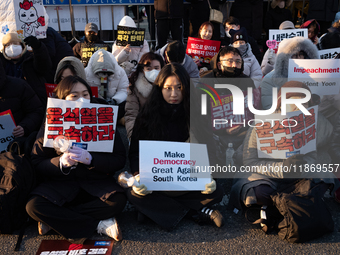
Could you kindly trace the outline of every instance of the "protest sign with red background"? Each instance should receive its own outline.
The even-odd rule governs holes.
[[[208,40],[195,38],[191,37],[188,37],[188,39],[186,53],[188,55],[192,58],[195,59],[195,58],[199,59],[201,63],[210,63],[211,59],[219,52],[221,42],[219,41]]]

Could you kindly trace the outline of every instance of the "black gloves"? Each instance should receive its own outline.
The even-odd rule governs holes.
[[[30,46],[34,49],[36,49],[40,48],[41,44],[41,43],[37,38],[33,36],[28,36],[30,37],[26,37],[24,40],[25,43],[29,46]]]
[[[118,105],[116,100],[112,98],[110,99],[107,100],[107,101],[109,105]]]

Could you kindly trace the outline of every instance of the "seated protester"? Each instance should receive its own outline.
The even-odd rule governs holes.
[[[336,48],[340,47],[340,31],[335,30],[331,32],[329,32],[320,37],[318,45],[317,44],[318,49],[322,50],[327,49]]]
[[[88,55],[89,52],[85,52],[87,53],[83,55],[83,48],[90,48],[96,46],[96,45],[102,48],[106,48],[107,51],[111,52],[111,47],[103,41],[100,38],[98,34],[98,26],[94,23],[87,23],[85,27],[85,36],[84,41],[78,42],[73,48],[73,50],[74,56],[80,59],[85,67],[87,66],[89,60],[88,59]]]
[[[38,97],[44,108],[46,107],[47,101],[47,95],[45,85],[46,79],[45,81],[44,75],[49,72],[52,66],[51,61],[46,46],[35,37],[31,36],[28,37],[24,40],[27,45],[32,47],[33,53],[27,51],[26,46],[19,38],[17,32],[12,32],[5,35],[2,40],[3,50],[0,56],[6,75],[11,76],[25,80],[32,88]]]
[[[208,21],[207,21],[203,23],[202,24],[199,29],[198,36],[199,39],[211,40],[213,35],[214,27],[212,23]],[[211,68],[210,64],[204,62],[204,58],[200,59],[195,59],[194,61],[195,63],[198,67],[200,76],[206,72]]]
[[[307,21],[300,26],[300,28],[307,28],[308,30],[308,37],[315,45],[319,43],[318,34],[320,30],[320,26],[318,22],[314,19],[312,19]]]
[[[300,165],[309,164],[330,163],[326,158],[327,151],[326,147],[332,138],[332,126],[322,114],[318,114],[316,136],[316,145],[317,151],[313,151],[306,154],[295,155],[283,160],[279,159],[259,158],[258,153],[256,129],[252,127],[248,130],[243,147],[243,166],[256,167],[257,172],[249,173],[237,173],[234,177],[236,178],[231,190],[231,195],[229,204],[232,208],[236,208],[241,211],[244,206],[249,207],[255,205],[260,205],[273,206],[273,202],[270,195],[276,192],[281,183],[293,183],[298,178],[313,178],[314,183],[324,182],[324,192],[328,188],[332,188],[332,195],[339,186],[339,182],[334,177],[333,173],[319,173],[306,171],[294,173],[282,171],[283,166],[294,166],[298,169]],[[294,81],[290,81],[281,86],[287,88],[297,87],[306,89],[310,91],[308,87],[301,82]],[[304,93],[286,93],[286,98],[294,97],[295,99],[306,98]],[[281,113],[281,88],[278,93],[277,112]],[[297,111],[299,110],[294,104],[287,104],[287,112]],[[313,106],[313,102],[310,101],[302,105],[306,108]],[[281,170],[275,171],[268,171],[269,167]]]
[[[262,107],[266,110],[271,108],[272,104],[272,91],[273,87],[281,88],[282,85],[287,82],[288,76],[288,67],[289,59],[319,59],[319,56],[317,48],[308,38],[298,37],[283,40],[279,45],[277,53],[276,58],[274,69],[264,77],[260,85],[261,89],[261,95]]]
[[[247,33],[245,28],[241,28],[241,29],[236,31],[232,29],[230,31],[231,38],[231,42],[230,46],[232,46],[240,51],[242,58],[244,62],[244,68],[243,73],[253,79],[253,80],[257,89],[260,85],[262,78],[262,72],[259,63],[252,52],[251,46],[248,42],[248,38]]]
[[[338,111],[336,123],[332,126],[334,126],[333,134],[332,135],[332,139],[330,143],[330,146],[329,153],[332,159],[332,163],[335,164],[340,164],[340,115]],[[339,204],[340,202],[340,189],[337,189],[335,193],[335,199]],[[337,172],[336,175],[336,176],[340,181],[340,176]]]
[[[331,27],[329,29],[328,27],[328,32],[336,32],[340,33],[340,19],[336,19],[338,18],[336,16],[335,19],[333,22]],[[338,13],[337,14],[337,15],[340,14],[340,12]],[[340,18],[340,15],[339,16]]]
[[[39,99],[31,87],[27,83],[26,81],[6,75],[2,64],[0,59],[0,93],[1,97],[0,104],[0,112],[11,110],[16,126],[13,131],[13,136],[16,137],[26,136],[26,137],[34,131],[38,131],[43,121],[44,113],[44,109]]]
[[[119,106],[118,119],[122,118],[124,116],[125,108],[125,104],[127,96],[127,90],[129,83],[128,79],[125,72],[118,64],[114,56],[110,53],[102,49],[95,52],[92,56],[88,64],[88,65],[85,69],[86,79],[90,86],[98,87],[99,95],[109,102],[111,104]],[[103,83],[103,87],[107,87],[107,92],[101,93],[100,87]]]
[[[140,60],[143,55],[144,54],[150,51],[149,46],[146,40],[144,40],[144,44],[139,47],[134,46],[134,47],[130,46],[130,44],[129,44],[125,46],[117,46],[115,41],[113,45],[112,53],[115,57],[118,63],[125,71],[128,77],[132,74],[131,73],[135,71],[137,67],[137,64]],[[128,16],[124,16],[121,20],[119,24],[119,26],[123,26],[127,27],[136,28],[136,25],[132,18]]]
[[[53,83],[58,63],[65,57],[74,55],[73,52],[72,48],[64,38],[56,31],[51,27],[48,26],[49,17],[46,11],[46,9],[44,14],[45,18],[45,26],[47,27],[46,34],[46,38],[42,39],[38,39],[44,43],[47,49],[52,63],[52,67],[50,71],[45,75],[46,81],[48,83]]]
[[[55,75],[54,80],[54,84],[59,84],[60,81],[66,77],[70,75],[74,76],[78,76],[85,80],[86,80],[85,70],[84,69],[83,65],[79,59],[73,56],[69,56],[62,59],[58,64]]]
[[[221,47],[224,47],[230,45],[231,36],[229,32],[230,32],[230,29],[236,30],[240,30],[241,26],[240,25],[240,21],[236,18],[232,16],[230,16],[224,21],[223,25],[225,29],[225,32],[226,36],[221,41]],[[256,41],[254,38],[248,35],[248,41],[251,47],[252,51],[259,63],[261,63],[262,59],[262,54]]]
[[[91,237],[96,230],[101,234],[105,234],[118,241],[122,239],[122,234],[115,218],[124,208],[127,200],[123,190],[115,181],[113,174],[124,167],[126,159],[126,151],[119,132],[115,131],[114,149],[112,153],[90,152],[78,147],[72,147],[67,151],[63,153],[52,148],[43,147],[45,126],[39,132],[32,153],[32,164],[40,177],[42,177],[42,182],[32,191],[31,196],[26,206],[27,213],[38,222],[39,235],[45,234],[51,229],[67,238],[69,242],[82,244],[87,238]],[[68,76],[59,83],[54,92],[59,99],[86,102],[96,102],[92,95],[90,87],[84,80],[77,76]]]
[[[276,55],[273,49],[267,49],[267,50],[264,55],[261,65],[261,68],[263,76],[264,76],[274,69],[275,62],[276,60]],[[294,24],[290,21],[285,21],[281,23],[279,28],[280,30],[291,29],[295,29],[295,28]]]
[[[190,79],[183,66],[176,63],[166,65],[159,74],[150,95],[140,113],[136,119],[131,139],[129,156],[132,175],[137,175],[139,172],[139,140],[145,140],[172,141],[177,142],[184,142],[190,139],[189,132],[190,114],[189,110],[190,90]],[[206,208],[221,201],[223,194],[220,187],[216,185],[214,179],[210,184],[206,184],[206,191],[186,191],[182,192],[168,191],[149,191],[145,185],[133,186],[127,192],[129,201],[136,207],[140,215],[144,215],[152,220],[165,229],[172,230],[187,213],[195,214],[198,220],[214,223],[218,227],[223,226],[223,217],[218,210],[213,210]]]
[[[160,55],[163,59],[166,64],[171,63],[178,63],[183,66],[188,73],[190,78],[199,78],[199,72],[195,63],[185,52],[186,52],[186,50],[182,42],[178,41],[174,41],[172,42],[167,44],[161,48],[156,51],[155,53]]]
[[[131,139],[132,131],[134,126],[135,120],[141,109],[144,105],[153,87],[154,82],[158,75],[161,69],[164,65],[164,61],[159,55],[152,52],[148,52],[143,55],[137,67],[137,70],[130,76],[129,80],[130,82],[128,95],[126,100],[125,111],[125,125],[127,133],[128,138]]]

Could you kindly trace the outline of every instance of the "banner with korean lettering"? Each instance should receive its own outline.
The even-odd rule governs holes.
[[[81,56],[82,62],[84,62],[88,63],[93,54],[97,51],[101,49],[108,50],[108,45],[104,44],[94,44],[89,46],[89,45],[85,43],[81,43]]]
[[[331,95],[338,94],[340,90],[340,59],[313,59],[312,61],[308,59],[289,59],[288,72],[288,81],[298,81],[302,82],[308,86],[313,94],[321,95]]]
[[[317,51],[319,52],[320,59],[332,59],[336,57],[340,52],[340,47],[338,48],[334,48],[322,50]]]
[[[4,151],[6,150],[9,143],[15,138],[12,133],[14,128],[16,127],[15,123],[11,110],[6,110],[8,111],[1,112],[0,115],[0,131],[1,129],[0,136],[0,152]]]
[[[300,111],[296,111],[287,113],[286,116],[279,114],[272,114],[268,116],[262,116],[256,115],[255,118],[256,121],[255,128],[257,139],[257,149],[259,158],[265,158],[284,159],[297,154],[304,154],[316,150],[316,137],[317,123],[318,107],[314,106],[307,109],[312,115],[305,115]]]
[[[113,245],[115,241],[111,240],[87,240],[82,244],[77,244],[71,243],[66,240],[42,240],[39,248],[36,255],[58,255],[56,254],[63,255],[87,255],[93,254],[110,255],[112,252]]]
[[[53,141],[58,135],[63,135],[70,140],[72,144],[76,143],[89,151],[98,152],[113,152],[113,147],[116,127],[118,108],[118,106],[105,105],[101,104],[83,103],[79,102],[48,98],[46,117],[44,140],[44,147],[49,147],[53,148]]]
[[[145,33],[145,29],[141,28],[135,28],[124,26],[117,26],[117,32],[116,45],[119,46],[125,46],[129,43],[131,47],[136,46],[142,46],[144,43]]]
[[[288,39],[293,38],[298,36],[308,38],[308,29],[306,28],[302,28],[304,29],[286,29],[288,30],[270,29],[269,32],[269,41],[276,43],[276,47],[274,48],[275,54],[277,51],[279,43],[285,39]]]
[[[25,38],[29,36],[34,36],[38,38],[46,38],[46,31],[47,27],[45,25],[45,12],[42,0],[37,0],[33,1],[27,0],[13,0],[15,13],[16,19],[15,17],[16,23],[16,28],[18,34],[21,39]]]
[[[219,52],[221,42],[220,41],[208,40],[190,37],[188,37],[186,53],[188,55],[192,58],[195,59],[199,59],[201,63],[210,63],[211,59]]]
[[[245,110],[244,115],[233,115],[233,94],[225,95],[221,95],[220,97],[222,104],[222,106],[219,100],[215,100],[210,97],[211,111],[211,120],[214,131],[229,129],[234,129],[239,126],[243,125],[244,121],[246,123],[255,116],[250,111],[248,107],[248,96],[246,91],[243,91],[244,97],[244,102]]]

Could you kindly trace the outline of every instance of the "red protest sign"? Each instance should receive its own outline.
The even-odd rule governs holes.
[[[221,42],[219,41],[201,39],[190,37],[188,37],[187,47],[186,52],[187,55],[194,59],[199,59],[201,63],[210,63],[211,59],[219,52]]]

